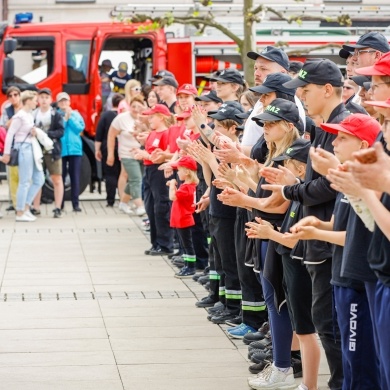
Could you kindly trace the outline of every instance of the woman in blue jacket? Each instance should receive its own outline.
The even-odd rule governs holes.
[[[82,156],[82,142],[80,134],[84,130],[85,126],[84,120],[79,113],[71,108],[70,103],[70,97],[66,92],[62,92],[57,95],[57,101],[60,113],[63,115],[65,132],[63,137],[61,138],[62,150],[62,175],[64,183],[66,177],[69,171],[71,187],[71,196],[73,211],[78,212],[82,211],[79,205],[80,179]],[[62,210],[64,207],[64,198],[62,204]]]

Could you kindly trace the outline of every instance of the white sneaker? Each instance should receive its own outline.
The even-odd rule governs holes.
[[[254,378],[252,377],[248,378],[248,383],[251,388],[257,390],[267,389],[268,390],[275,390],[296,389],[296,385],[295,381],[292,367],[285,373],[281,371],[272,364],[266,367],[258,376]]]
[[[34,218],[31,218],[28,214],[24,213],[24,214],[20,216],[16,216],[16,222],[33,222],[37,219],[33,216],[32,217]]]
[[[128,205],[122,202],[120,202],[119,205],[119,210],[126,214],[130,215],[134,215],[134,213]]]
[[[142,206],[139,207],[134,210],[134,211],[137,216],[142,216],[146,214],[146,211],[144,207]]]
[[[25,216],[26,214],[29,218],[33,219],[34,222],[37,218],[32,214],[30,210],[26,210],[24,213]]]

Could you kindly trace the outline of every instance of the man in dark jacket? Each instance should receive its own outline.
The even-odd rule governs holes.
[[[64,133],[64,126],[61,114],[51,106],[52,100],[52,93],[48,87],[38,91],[38,99],[39,107],[34,113],[34,117],[35,125],[43,130],[48,134],[49,138],[53,140],[53,148],[50,152],[43,151],[44,163],[46,169],[50,174],[54,189],[54,195],[55,207],[53,211],[54,213],[54,218],[61,218],[61,204],[64,192],[64,188],[62,178],[61,144],[60,139]],[[41,193],[41,191],[34,200],[34,208],[30,211],[35,215],[40,214],[39,208]]]

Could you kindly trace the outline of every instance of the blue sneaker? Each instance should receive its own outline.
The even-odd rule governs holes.
[[[235,339],[243,339],[244,336],[248,333],[256,332],[256,329],[244,324],[241,324],[237,329],[233,329],[227,332],[228,336]]]
[[[240,325],[232,327],[226,330],[227,333],[231,333],[229,332],[234,331],[240,329],[245,326],[246,326],[245,324],[241,323]]]

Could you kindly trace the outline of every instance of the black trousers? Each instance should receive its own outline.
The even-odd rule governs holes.
[[[192,239],[196,255],[196,260],[197,264],[200,268],[204,268],[207,266],[209,253],[208,252],[208,248],[207,235],[203,227],[202,220],[200,214],[195,213],[193,214],[195,222],[195,225],[191,227]]]
[[[176,228],[176,231],[181,245],[183,249],[183,255],[182,255],[185,262],[185,266],[189,267],[190,268],[195,268],[196,257],[192,237],[191,227],[186,227],[188,228]]]
[[[144,204],[150,223],[150,233],[151,243],[154,248],[160,248],[164,251],[169,252],[173,252],[173,231],[170,227],[170,209],[169,190],[166,184],[166,180],[164,177],[164,172],[158,170],[158,165],[149,165],[145,167],[144,188]]]
[[[214,256],[216,272],[221,276],[219,289],[220,291],[220,296],[225,295],[226,309],[233,314],[239,314],[241,303],[241,288],[238,275],[234,236],[234,231],[235,219],[219,218],[211,216],[209,224],[211,239],[214,244]],[[224,285],[222,284],[223,280],[224,275]]]
[[[242,302],[241,306],[242,320],[243,323],[257,329],[261,326],[263,322],[267,321],[268,316],[265,303],[264,301],[262,288],[252,268],[245,265],[245,255],[247,243],[247,237],[244,230],[246,226],[245,223],[249,221],[247,209],[239,209],[238,207],[234,230],[235,228],[235,243],[238,273],[242,294]]]
[[[62,159],[62,178],[65,185],[65,180],[68,173],[69,173],[71,186],[71,198],[73,209],[79,206],[80,181],[81,168],[82,156],[63,156]],[[62,204],[62,209],[64,206],[64,198]]]
[[[114,205],[115,201],[116,194],[118,181],[121,169],[121,164],[119,159],[115,158],[113,167],[106,164],[107,158],[107,151],[102,148],[102,165],[103,177],[105,181],[106,193],[106,200],[108,205]]]
[[[311,278],[312,284],[312,316],[314,325],[317,331],[324,349],[331,375],[328,384],[331,390],[341,390],[343,383],[343,370],[342,363],[341,340],[340,332],[336,321],[333,320],[333,304],[332,287],[330,283],[331,279],[331,270],[332,260],[328,258],[325,262],[313,265],[307,265],[307,269]]]

